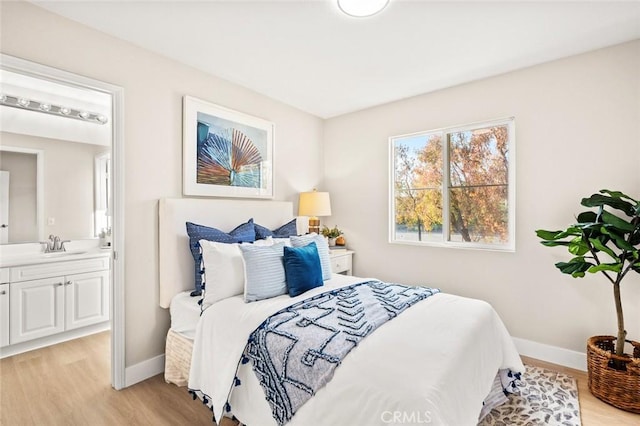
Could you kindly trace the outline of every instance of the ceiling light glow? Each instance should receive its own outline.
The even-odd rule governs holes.
[[[341,11],[350,16],[355,17],[368,17],[376,14],[383,10],[388,4],[390,0],[337,0],[337,4]]]

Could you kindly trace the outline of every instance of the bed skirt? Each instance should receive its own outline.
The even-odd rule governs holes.
[[[193,341],[177,333],[170,329],[167,333],[165,355],[165,369],[164,378],[167,383],[172,383],[180,387],[187,386],[188,382],[193,346]]]

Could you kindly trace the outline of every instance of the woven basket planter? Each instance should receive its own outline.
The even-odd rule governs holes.
[[[611,405],[629,412],[640,413],[640,342],[628,341],[634,348],[633,355],[616,356],[614,352],[616,338],[612,336],[595,336],[588,339],[587,348],[588,376],[589,389],[594,396]],[[613,363],[618,364],[618,368],[611,367]]]

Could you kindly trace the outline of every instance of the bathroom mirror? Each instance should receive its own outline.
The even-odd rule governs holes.
[[[107,203],[103,189],[108,183],[108,170],[103,169],[111,151],[111,96],[103,93],[0,69],[0,169],[1,173],[0,244],[43,241],[50,233],[65,239],[97,238],[101,229],[109,226]],[[97,172],[96,167],[102,167],[102,173]]]

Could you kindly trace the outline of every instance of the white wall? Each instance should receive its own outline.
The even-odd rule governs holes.
[[[589,335],[613,334],[617,331],[611,285],[602,276],[589,276],[580,280],[561,274],[552,264],[569,258],[561,248],[552,249],[541,246],[534,233],[535,229],[559,229],[573,222],[574,214],[580,211],[580,199],[602,188],[615,189],[640,197],[640,42],[636,41],[373,108],[327,120],[325,126],[325,190],[331,191],[333,216],[323,222],[336,225],[345,231],[348,243],[355,251],[355,274],[402,282],[437,286],[448,292],[488,300],[499,312],[513,336],[583,352]],[[517,247],[515,253],[394,245],[388,243],[388,136],[396,135],[515,115],[517,156]],[[640,277],[633,273],[622,285],[628,336],[640,340]]]
[[[126,316],[126,366],[131,366],[164,353],[164,338],[169,325],[169,311],[158,307],[157,228],[157,202],[160,197],[181,197],[182,167],[182,95],[190,95],[275,122],[275,199],[297,202],[297,192],[315,187],[321,178],[321,162],[322,120],[244,88],[196,70],[48,12],[24,2],[0,2],[2,52],[124,87],[125,115],[125,198],[126,268],[125,280]]]

